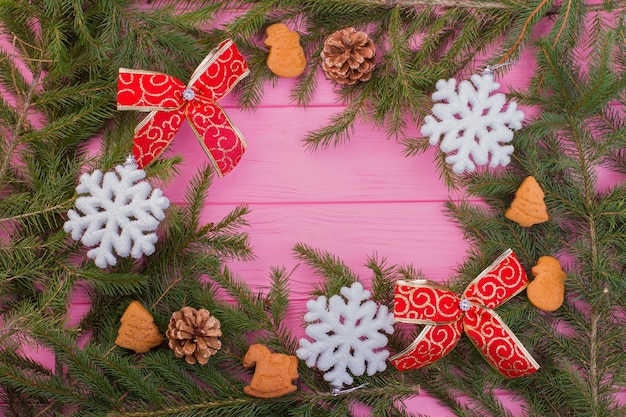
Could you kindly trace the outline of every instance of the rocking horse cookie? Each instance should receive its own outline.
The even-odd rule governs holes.
[[[244,392],[248,395],[259,398],[277,398],[292,392],[296,390],[296,386],[291,382],[299,377],[297,370],[297,358],[294,356],[276,353],[272,353],[269,349],[260,344],[253,344],[249,348],[243,360],[243,364],[244,368],[256,367],[250,385],[244,387]]]

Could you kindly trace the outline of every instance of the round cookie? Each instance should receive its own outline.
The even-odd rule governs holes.
[[[286,25],[282,23],[276,23],[267,27],[266,31],[267,37],[264,44],[270,48],[267,64],[268,68],[275,74],[281,77],[290,78],[296,77],[302,74],[306,66],[306,59],[302,48],[299,43],[300,35],[296,32],[290,31]]]

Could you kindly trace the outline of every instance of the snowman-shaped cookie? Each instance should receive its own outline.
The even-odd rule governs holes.
[[[541,310],[551,312],[556,311],[564,302],[565,285],[566,273],[563,271],[559,262],[556,258],[549,256],[543,256],[538,259],[537,265],[532,268],[532,272],[535,277],[533,281],[527,286],[527,295],[530,302],[536,307]]]
[[[302,74],[306,66],[306,59],[302,48],[299,42],[299,33],[290,31],[286,25],[282,23],[276,23],[267,27],[266,31],[267,37],[264,44],[270,48],[269,55],[267,61],[268,68],[275,74],[281,77],[290,78],[296,77]]]

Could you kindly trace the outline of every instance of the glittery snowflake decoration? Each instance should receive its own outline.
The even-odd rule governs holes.
[[[304,321],[310,323],[306,328],[306,334],[314,340],[300,339],[300,347],[295,354],[310,367],[315,366],[324,373],[324,379],[330,383],[332,387],[340,388],[345,384],[353,384],[353,379],[348,370],[355,376],[363,375],[366,371],[369,376],[386,369],[386,362],[389,352],[384,348],[387,344],[387,338],[381,331],[391,334],[393,330],[394,317],[385,306],[379,306],[373,301],[369,300],[370,294],[358,281],[347,287],[342,287],[341,295],[335,295],[327,299],[324,295],[307,302],[308,311],[304,317]]]
[[[143,254],[148,255],[154,253],[157,236],[154,232],[165,215],[164,211],[169,205],[169,201],[158,188],[153,189],[149,183],[143,180],[146,175],[145,171],[138,169],[132,157],[123,165],[118,165],[113,172],[108,172],[103,175],[102,171],[96,170],[92,173],[84,173],[76,190],[80,195],[76,201],[76,210],[72,209],[68,212],[68,220],[64,225],[64,230],[71,235],[74,240],[79,240],[85,245],[93,248],[87,252],[88,257],[94,260],[96,265],[101,268],[116,264],[115,253],[122,257],[140,258]]]
[[[487,71],[481,75],[476,74],[471,77],[471,81],[465,80],[460,83],[456,92],[456,79],[439,80],[436,85],[437,91],[433,93],[432,98],[436,103],[432,110],[433,115],[426,116],[425,123],[421,129],[422,134],[430,137],[429,141],[431,145],[436,145],[442,135],[444,137],[439,146],[441,151],[447,154],[446,160],[456,173],[471,172],[475,170],[476,165],[485,165],[488,161],[490,167],[505,166],[510,162],[510,156],[514,149],[513,145],[506,145],[513,140],[513,130],[519,130],[525,113],[517,109],[517,103],[511,100],[504,111],[501,111],[507,100],[503,93],[490,94],[501,86],[493,78],[493,74]]]

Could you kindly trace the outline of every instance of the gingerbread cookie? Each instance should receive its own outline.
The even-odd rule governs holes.
[[[545,222],[549,219],[545,202],[544,201],[544,194],[540,186],[533,176],[528,176],[522,183],[516,192],[515,197],[511,204],[510,208],[505,213],[505,217],[517,223],[523,227],[530,227],[536,224]]]
[[[291,78],[296,77],[302,74],[306,66],[306,59],[302,48],[299,42],[300,37],[298,33],[290,31],[286,25],[282,23],[271,24],[266,30],[267,36],[264,44],[270,48],[267,64],[268,68],[275,74],[282,77]]]
[[[296,386],[292,384],[292,380],[296,379],[300,376],[297,371],[297,358],[294,356],[276,353],[272,353],[269,349],[260,344],[253,344],[249,348],[243,360],[243,364],[244,368],[250,368],[256,366],[250,385],[244,387],[244,392],[248,395],[259,398],[276,398],[292,392],[296,390]]]
[[[121,325],[114,343],[121,347],[133,350],[137,353],[143,353],[161,344],[164,340],[153,320],[153,316],[137,301],[132,301],[120,319]]]
[[[564,296],[565,288],[564,284],[566,276],[558,260],[550,256],[543,256],[538,259],[537,265],[532,268],[532,272],[535,279],[527,286],[527,295],[530,302],[536,307],[541,310],[550,312],[555,311],[561,306],[564,300]]]

